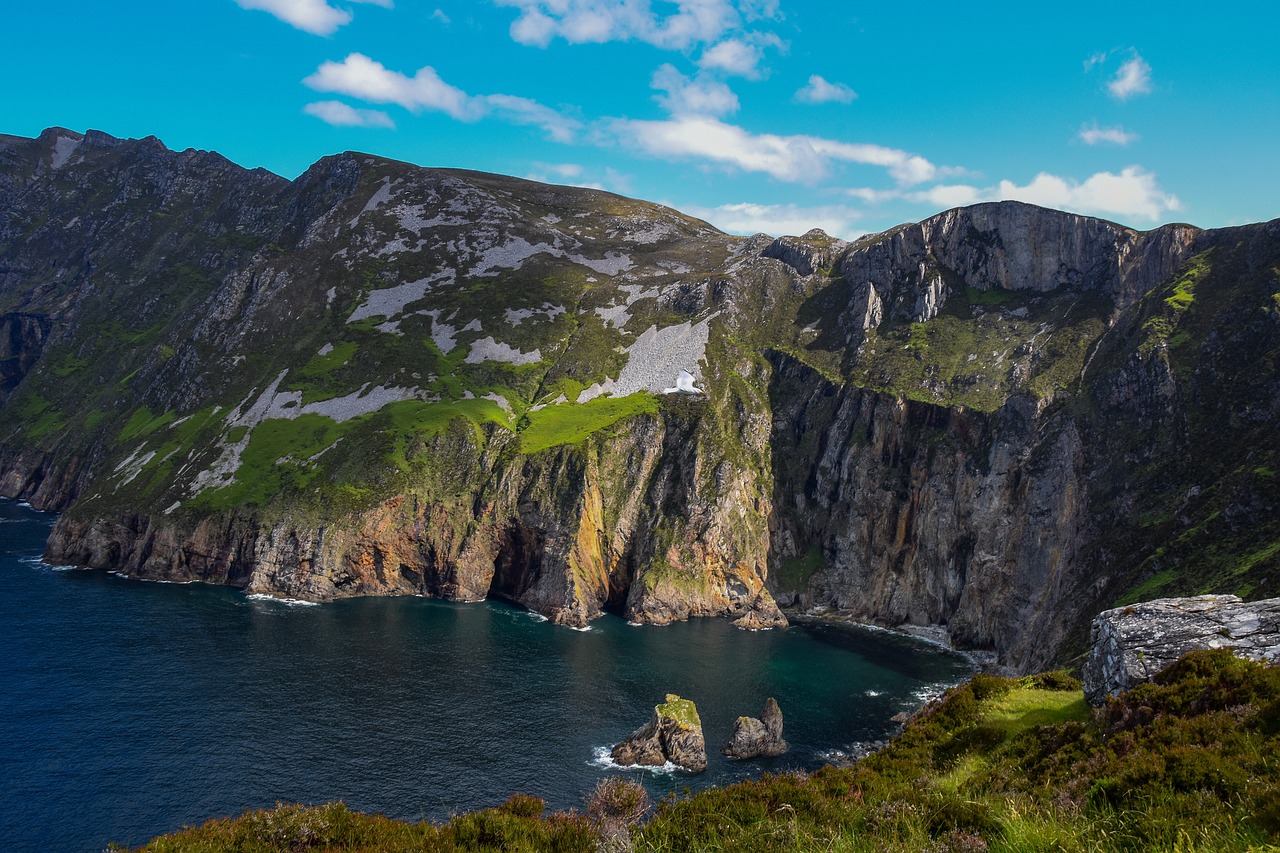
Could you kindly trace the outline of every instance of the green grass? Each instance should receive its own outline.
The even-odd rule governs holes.
[[[825,567],[825,558],[821,549],[815,545],[810,547],[803,555],[785,558],[777,569],[775,577],[778,589],[784,591],[802,591],[807,589],[809,581],[813,575]]]
[[[176,419],[176,412],[171,410],[155,416],[146,406],[141,406],[136,410],[117,435],[117,441],[122,442],[130,441],[137,438],[149,436],[172,422]]]
[[[580,443],[592,434],[604,430],[625,419],[642,414],[656,414],[658,410],[657,400],[652,394],[638,393],[619,398],[599,397],[582,404],[559,404],[526,413],[527,422],[520,431],[520,450],[526,454],[534,454],[555,446]]]
[[[683,729],[701,728],[701,721],[694,702],[690,700],[682,698],[675,694],[667,694],[664,703],[655,706],[655,711],[660,717],[673,720]]]

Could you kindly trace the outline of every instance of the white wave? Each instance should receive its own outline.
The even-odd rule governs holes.
[[[256,593],[246,595],[246,599],[254,601],[269,602],[280,604],[287,606],[319,606],[320,602],[317,602],[265,594]]]
[[[632,621],[627,621],[626,624],[631,627],[642,627],[644,623],[640,622]]]
[[[589,625],[581,627],[571,626],[567,626],[572,630],[585,633],[586,632],[590,632],[594,629]]]
[[[607,746],[593,747],[593,758],[586,763],[603,769],[627,771],[646,771],[659,775],[669,775],[680,772],[684,769],[669,761],[660,766],[640,765],[635,764],[629,765],[620,764],[613,760],[611,754],[612,747]]]
[[[878,691],[869,689],[864,692],[865,696],[874,698],[883,695],[882,691]]]
[[[529,610],[526,614],[529,618],[538,623],[542,623],[550,621],[548,617],[535,611]]]
[[[18,502],[18,506],[31,509],[34,509],[28,501],[23,500]]]

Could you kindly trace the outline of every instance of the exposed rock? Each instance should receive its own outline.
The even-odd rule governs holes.
[[[766,594],[756,599],[750,610],[733,621],[734,626],[742,629],[755,631],[786,627],[789,623],[786,617],[772,598]]]
[[[1280,597],[1248,603],[1233,595],[1205,595],[1196,597],[1161,599],[1105,611],[1094,620],[1091,633],[1091,651],[1083,673],[1084,692],[1091,703],[1100,704],[1108,696],[1117,694],[1151,678],[1192,650],[1227,648],[1238,656],[1270,664],[1280,663]]]
[[[759,718],[740,716],[736,720],[734,730],[729,742],[721,751],[724,755],[734,758],[745,759],[757,757],[774,757],[782,754],[789,749],[789,745],[783,737],[783,716],[775,699],[771,697],[766,700],[762,713]]]
[[[694,703],[675,694],[667,694],[665,703],[655,706],[651,720],[614,747],[610,753],[614,761],[624,765],[661,766],[669,762],[691,772],[701,772],[707,768],[707,756],[701,722]]]

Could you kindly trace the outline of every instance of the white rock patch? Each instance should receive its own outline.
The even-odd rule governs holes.
[[[535,349],[530,352],[523,352],[508,345],[497,341],[491,336],[472,342],[470,351],[465,360],[468,364],[475,364],[487,361],[495,361],[519,365],[536,363],[542,360],[540,349]]]
[[[80,140],[69,137],[59,136],[55,139],[51,161],[51,167],[56,170],[65,166],[80,144]]]
[[[646,330],[626,349],[627,361],[616,380],[609,378],[582,391],[576,402],[583,403],[606,393],[619,398],[640,391],[660,393],[679,377],[682,372],[687,372],[693,382],[701,379],[700,364],[703,360],[709,337],[710,322],[718,315],[712,315],[697,324],[690,322],[662,328],[652,326]]]
[[[371,291],[363,304],[356,308],[346,322],[353,323],[370,317],[381,316],[392,319],[401,313],[408,304],[421,299],[438,284],[443,283],[452,284],[456,279],[456,271],[447,268],[433,275],[416,281],[403,283],[392,287]]]
[[[545,315],[549,321],[567,310],[565,306],[545,303],[541,308],[515,309],[504,309],[506,323],[513,326],[518,326],[526,320],[538,315]]]
[[[350,221],[349,225],[354,228],[362,215],[368,212],[375,210],[382,204],[390,200],[392,196],[392,185],[389,177],[384,177],[380,186],[370,198],[360,212]]]

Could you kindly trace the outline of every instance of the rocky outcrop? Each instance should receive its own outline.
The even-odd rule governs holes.
[[[783,716],[775,699],[771,697],[766,700],[762,713],[759,718],[740,716],[736,719],[733,733],[729,741],[721,751],[724,755],[738,759],[748,759],[758,757],[774,757],[782,754],[789,749],[789,745],[783,737]]]
[[[1232,595],[1206,595],[1188,598],[1161,599],[1105,611],[1094,619],[1091,634],[1091,651],[1083,673],[1084,690],[1089,701],[1095,704],[1150,679],[1188,652],[1204,649],[1231,649],[1236,656],[1271,664],[1280,664],[1280,597],[1247,603]]]
[[[675,694],[667,694],[665,702],[656,706],[651,720],[611,749],[611,758],[620,765],[661,766],[669,762],[683,769],[696,773],[707,769],[707,756],[701,722],[694,703]]]

